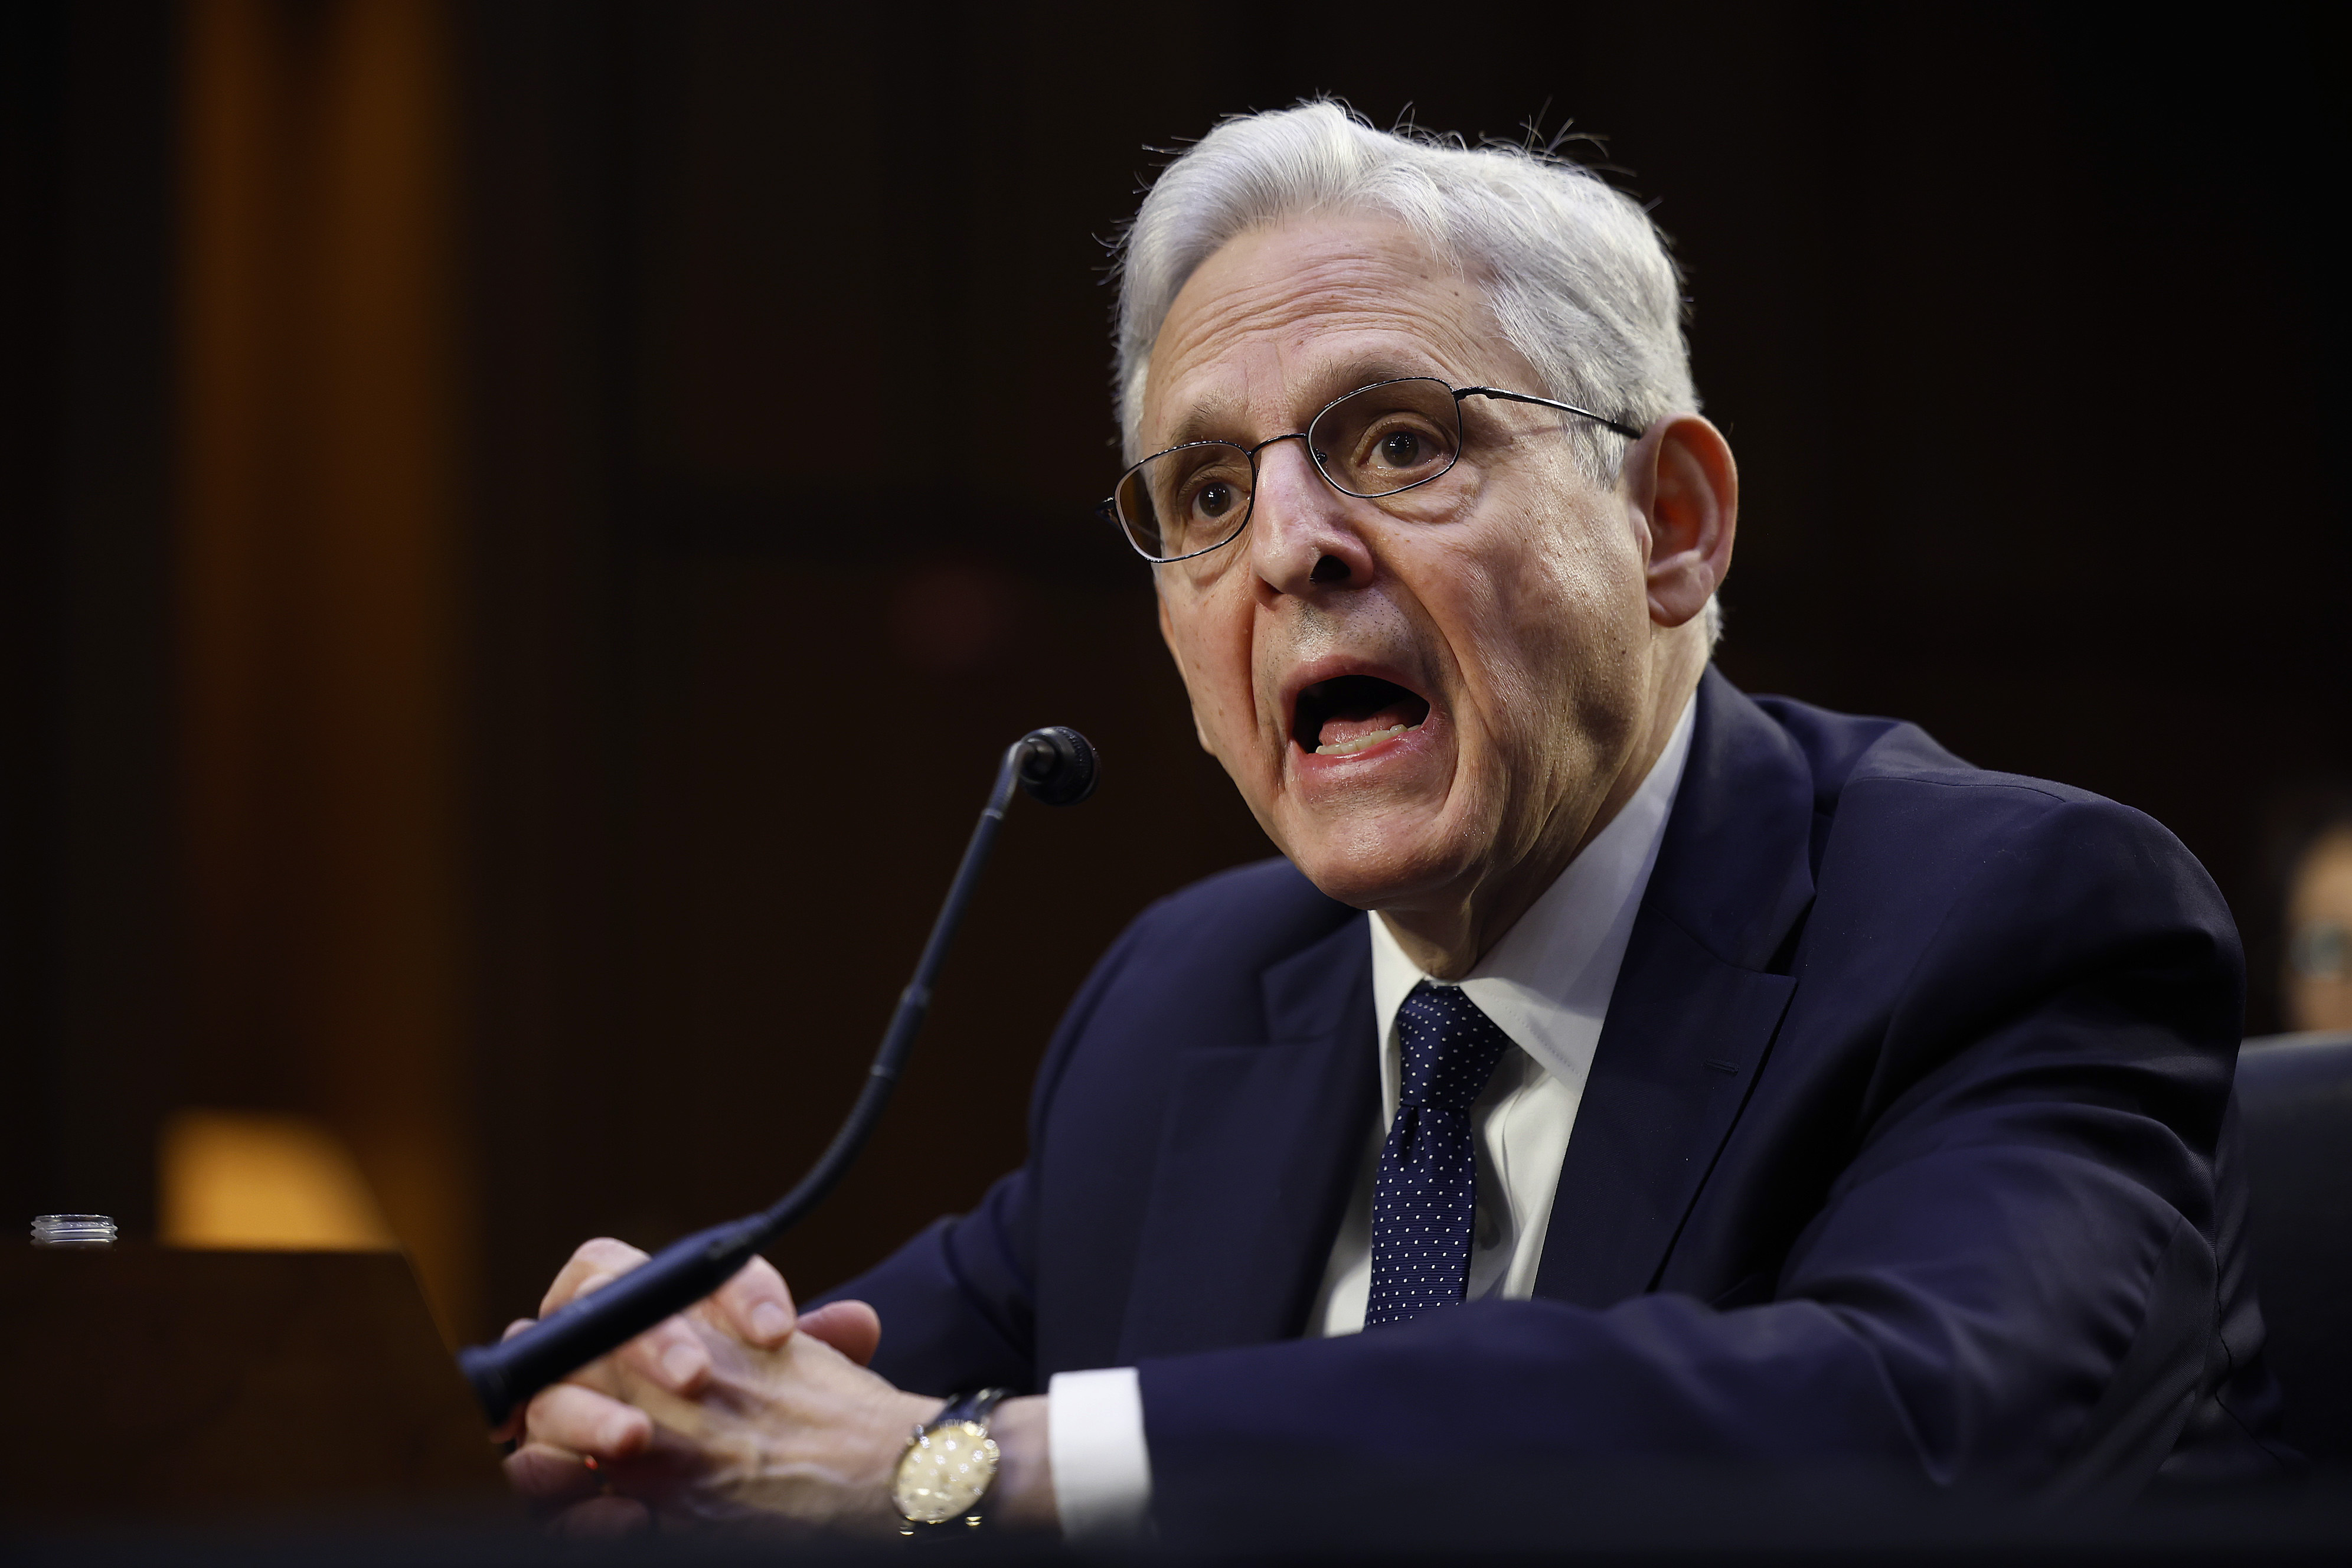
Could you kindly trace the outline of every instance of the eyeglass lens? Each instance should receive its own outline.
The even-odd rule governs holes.
[[[1445,383],[1415,377],[1380,384],[1349,394],[1320,412],[1306,434],[1311,457],[1327,479],[1344,493],[1376,500],[1426,483],[1450,470],[1460,452],[1462,426],[1458,402]],[[1139,551],[1154,560],[1166,561],[1214,549],[1236,536],[1250,516],[1255,474],[1254,456],[1239,445],[1214,441],[1191,444],[1156,456],[1128,472],[1114,495],[1118,516]]]

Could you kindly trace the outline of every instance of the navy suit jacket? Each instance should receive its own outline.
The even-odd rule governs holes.
[[[1413,1473],[1431,1458],[1519,1464],[1535,1445],[1562,1457],[1895,1462],[1932,1480],[2110,1493],[2169,1475],[2263,1470],[2274,1403],[2246,1258],[2244,1201],[2227,1111],[2241,1020],[2242,959],[2223,900],[2194,858],[2149,817],[2078,790],[1969,767],[1913,726],[1745,696],[1711,670],[1702,683],[1689,761],[1630,941],[1562,1168],[1533,1300],[1480,1301],[1350,1337],[1300,1339],[1378,1107],[1369,942],[1361,913],[1326,898],[1282,860],[1216,876],[1150,908],[1100,962],[1054,1038],[1035,1087],[1029,1160],[967,1216],[940,1222],[837,1295],[871,1300],[885,1324],[877,1368],[902,1386],[941,1393],[986,1383],[1035,1391],[1060,1370],[1138,1365],[1160,1523],[1285,1505],[1290,1460],[1336,1455],[1360,1481]]]

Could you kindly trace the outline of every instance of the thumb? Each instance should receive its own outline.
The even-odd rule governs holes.
[[[869,1363],[878,1346],[882,1330],[877,1311],[865,1301],[841,1300],[824,1304],[803,1313],[799,1320],[797,1331],[827,1344],[861,1367]]]

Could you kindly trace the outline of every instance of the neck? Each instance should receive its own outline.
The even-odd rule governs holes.
[[[1405,910],[1381,910],[1380,915],[1408,958],[1432,978],[1452,982],[1464,978],[1633,798],[1665,751],[1683,710],[1706,665],[1707,648],[1678,637],[1662,666],[1653,701],[1593,811],[1580,826],[1563,824],[1532,852],[1511,866],[1491,868],[1458,898]]]

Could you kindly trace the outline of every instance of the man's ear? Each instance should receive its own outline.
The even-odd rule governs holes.
[[[1193,696],[1181,657],[1178,651],[1165,595],[1155,595],[1159,623],[1163,640],[1187,691],[1189,700]],[[1200,720],[1198,704],[1196,700],[1191,702],[1194,718],[1196,737],[1202,750],[1213,757],[1216,753]]]
[[[1629,500],[1648,526],[1647,597],[1653,620],[1663,626],[1680,626],[1697,616],[1728,573],[1736,533],[1738,490],[1737,466],[1727,441],[1710,422],[1692,413],[1662,416],[1628,454],[1624,477]]]

